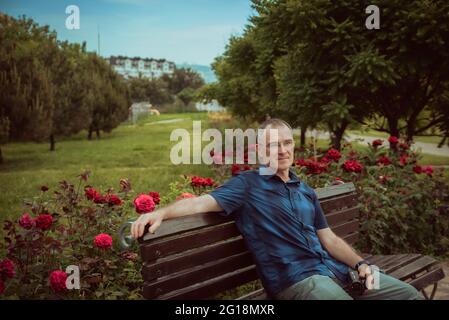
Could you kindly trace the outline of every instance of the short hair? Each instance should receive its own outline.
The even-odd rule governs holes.
[[[280,127],[284,126],[290,129],[291,130],[293,130],[291,126],[285,121],[279,118],[271,118],[266,120],[260,125],[260,129],[265,129],[269,127],[279,128]]]

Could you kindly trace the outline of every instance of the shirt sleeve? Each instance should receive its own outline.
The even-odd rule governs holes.
[[[314,225],[317,230],[323,229],[329,227],[327,221],[327,220],[322,209],[318,198],[314,190],[312,188],[313,192],[313,196],[315,209],[315,218]]]
[[[224,211],[221,215],[227,216],[233,212],[238,209],[244,204],[247,188],[246,181],[240,174],[231,178],[227,181],[221,186],[209,193],[217,202]]]

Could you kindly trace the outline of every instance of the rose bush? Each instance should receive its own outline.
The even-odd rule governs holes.
[[[360,224],[361,235],[357,244],[358,248],[364,252],[369,252],[375,254],[388,254],[410,252],[418,252],[438,256],[444,256],[449,254],[449,184],[442,169],[435,169],[430,166],[418,166],[420,155],[412,151],[406,143],[401,143],[397,137],[389,137],[388,143],[400,146],[394,150],[383,146],[389,144],[380,139],[375,140],[366,152],[356,152],[350,143],[344,144],[341,153],[341,158],[335,162],[321,161],[324,157],[329,158],[328,152],[320,149],[316,157],[322,159],[317,161],[310,150],[304,150],[297,152],[296,169],[301,178],[314,188],[319,188],[342,182],[353,182],[359,193],[359,204],[361,215]],[[325,167],[325,170],[314,169]]]
[[[61,181],[57,190],[52,193],[48,187],[42,188],[39,196],[25,201],[26,211],[15,221],[4,221],[5,240],[2,244],[0,256],[6,255],[6,259],[0,260],[0,294],[6,299],[34,299],[38,298],[51,299],[117,299],[141,299],[142,282],[140,272],[141,264],[137,255],[131,252],[122,252],[114,238],[120,226],[126,219],[126,212],[135,215],[131,198],[132,192],[130,184],[125,178],[120,181],[120,190],[117,194],[112,188],[102,193],[91,186],[82,186],[88,180],[88,173],[82,174],[76,187],[66,181]],[[80,271],[80,290],[66,290],[65,282],[68,277],[64,270],[69,265],[78,266]]]

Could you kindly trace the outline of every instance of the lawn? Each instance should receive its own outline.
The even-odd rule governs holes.
[[[119,188],[119,179],[128,178],[136,192],[158,191],[162,193],[168,191],[168,184],[184,173],[207,176],[212,173],[210,167],[203,165],[172,165],[169,157],[171,147],[177,142],[170,142],[170,132],[177,128],[192,129],[192,120],[202,120],[207,121],[207,113],[185,113],[181,114],[164,114],[158,117],[152,117],[140,120],[136,125],[125,123],[108,134],[103,134],[99,140],[87,141],[87,132],[83,132],[73,137],[57,141],[56,151],[50,152],[48,143],[10,143],[2,148],[5,159],[5,163],[0,166],[0,194],[0,218],[19,216],[22,212],[21,202],[23,198],[29,198],[38,194],[41,185],[48,185],[51,189],[55,189],[59,181],[66,179],[73,183],[77,182],[77,177],[83,170],[90,170],[92,174],[89,180],[90,184],[104,191],[109,187]],[[159,124],[150,122],[174,119],[183,118],[184,121]]]

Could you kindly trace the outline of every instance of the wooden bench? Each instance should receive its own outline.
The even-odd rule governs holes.
[[[155,234],[145,234],[139,241],[143,264],[142,273],[144,281],[143,296],[147,299],[202,299],[214,297],[217,293],[243,285],[259,278],[251,255],[231,216],[224,217],[217,213],[203,213],[164,221]],[[445,277],[443,271],[434,258],[418,254],[376,255],[362,255],[393,277],[407,282],[422,292],[427,299],[433,299],[437,288],[438,281]],[[357,194],[352,183],[338,185],[316,190],[316,192],[329,224],[333,231],[351,245],[358,239],[359,217]],[[268,299],[263,289],[259,289],[238,298],[241,299]],[[432,285],[430,294],[423,290]],[[124,241],[124,233],[122,228],[121,236]]]

